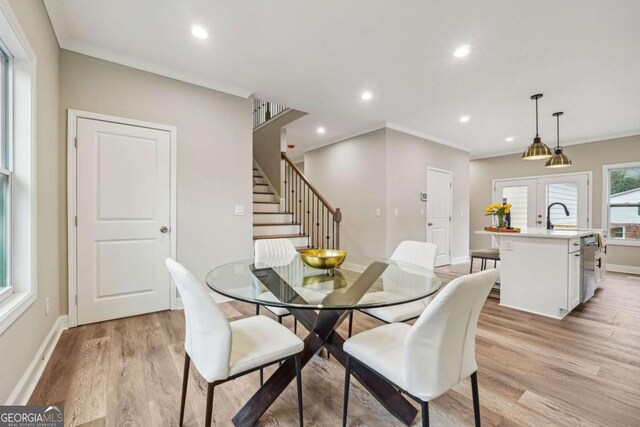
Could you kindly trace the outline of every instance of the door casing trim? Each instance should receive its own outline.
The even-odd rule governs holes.
[[[78,325],[78,308],[76,303],[77,285],[77,229],[75,223],[75,219],[77,211],[77,159],[75,142],[77,134],[77,120],[82,118],[160,130],[170,132],[170,225],[171,229],[170,238],[170,256],[176,260],[177,253],[177,127],[91,112],[73,109],[67,109],[67,199],[68,285],[68,305],[69,327],[74,327]],[[177,289],[174,282],[170,279],[170,308],[173,310],[177,308]]]

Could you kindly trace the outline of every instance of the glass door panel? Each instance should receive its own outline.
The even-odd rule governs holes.
[[[510,203],[512,206],[509,226],[524,229],[537,226],[535,218],[536,212],[536,183],[535,179],[527,179],[525,180],[513,180],[496,182],[494,198],[494,202]]]
[[[554,229],[588,229],[588,178],[586,174],[577,174],[573,175],[544,178],[538,178],[538,199],[537,214],[538,218],[545,221],[542,225],[546,227],[547,217],[547,212],[550,221]],[[564,206],[568,212],[566,212]]]

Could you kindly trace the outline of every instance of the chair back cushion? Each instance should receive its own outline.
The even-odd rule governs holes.
[[[396,248],[391,257],[392,260],[414,264],[432,270],[434,269],[437,252],[437,244],[417,241],[406,241],[402,241]]]
[[[177,287],[183,302],[186,328],[185,335],[185,348],[200,374],[209,382],[226,379],[229,375],[229,363],[231,351],[232,334],[229,323],[204,285],[197,280],[190,271],[180,264],[169,257],[166,261],[167,267]]]
[[[255,258],[262,258],[279,256],[297,254],[297,251],[290,239],[261,239],[255,241]]]
[[[432,400],[447,391],[477,370],[475,358],[475,343],[476,331],[479,314],[490,291],[497,278],[498,273],[495,268],[474,274],[464,276],[456,279],[444,287],[427,307],[408,333],[405,343],[405,357],[408,392],[426,401]]]

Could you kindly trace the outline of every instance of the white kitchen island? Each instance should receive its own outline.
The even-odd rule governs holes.
[[[561,320],[581,302],[581,282],[582,278],[581,255],[581,238],[592,236],[598,231],[560,230],[535,229],[528,231],[524,230],[520,233],[503,233],[483,231],[476,231],[476,234],[491,235],[495,238],[500,251],[500,267],[501,271],[500,290],[500,305]]]

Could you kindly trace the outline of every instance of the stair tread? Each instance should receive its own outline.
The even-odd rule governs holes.
[[[273,195],[276,193],[272,192],[258,192],[254,191],[253,194],[258,194]]]
[[[253,226],[286,226],[290,225],[297,226],[301,225],[300,223],[282,222],[280,223],[254,223]]]
[[[305,238],[309,237],[308,235],[304,234],[301,235],[297,234],[285,234],[281,235],[253,235],[253,240],[268,239],[290,238]]]
[[[280,202],[279,201],[273,202],[275,201],[253,201],[254,204],[278,204],[279,206]]]

